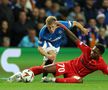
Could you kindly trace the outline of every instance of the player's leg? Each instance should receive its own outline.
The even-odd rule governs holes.
[[[35,75],[41,74],[42,73],[46,73],[44,72],[49,73],[55,73],[56,71],[56,65],[54,64],[49,64],[51,65],[43,66],[36,66],[29,68],[34,74]]]
[[[51,60],[47,58],[46,59],[43,64],[44,66],[54,63],[55,60]],[[47,52],[49,53],[49,54],[54,56],[56,59],[56,55],[55,51],[51,50]],[[46,77],[47,77],[48,73],[43,73],[43,78]]]
[[[56,69],[55,77],[56,76],[63,75],[65,75],[65,78],[48,78],[43,81],[51,82],[62,83],[81,83],[82,82],[82,78],[79,76],[74,74],[76,73],[74,71],[70,64],[70,62],[59,62],[61,63],[57,63],[55,67]],[[52,67],[52,69],[53,69],[53,68]],[[49,71],[50,71],[50,70],[49,69]]]
[[[50,64],[52,65],[44,66],[35,66],[28,69],[30,70],[35,74],[33,75],[38,75],[45,72],[48,73],[55,73],[56,71],[56,65],[54,64]],[[22,74],[23,73],[19,72],[17,73],[16,73],[10,77],[9,77],[8,81],[10,82],[17,81],[22,81],[22,77],[21,79],[22,75]]]
[[[54,56],[54,60],[51,60],[44,56],[43,62],[44,61],[42,65],[45,66],[43,65],[48,65],[54,63],[56,59],[56,56],[60,49],[60,47],[57,47],[57,48],[52,45],[52,44],[48,42],[48,44],[46,44],[42,47],[43,49],[44,50],[49,54],[53,56]],[[46,78],[48,74],[49,73],[43,73],[42,81],[44,77]],[[47,47],[47,45],[48,45],[48,46]]]
[[[54,80],[53,78],[54,83],[55,82],[58,83],[82,83],[83,81],[81,77],[77,76],[74,76],[70,78],[56,78],[55,81]]]
[[[82,83],[83,81],[81,77],[77,76],[72,76],[74,77],[64,78],[49,78],[45,79],[46,82],[50,82],[61,83]]]
[[[71,67],[70,66],[67,62],[60,62],[60,63],[56,63],[54,67],[50,68],[54,76],[60,76],[60,75],[65,75],[70,70]],[[50,77],[50,78],[43,78],[43,82],[50,82],[50,81],[55,81],[56,78],[52,78]],[[57,70],[55,71],[55,69]],[[50,70],[47,70],[50,71]],[[49,68],[48,68],[49,69]],[[54,70],[54,71],[53,71]]]
[[[18,72],[16,73],[10,77],[9,77],[7,81],[9,82],[18,81],[16,82],[22,81],[21,74],[22,76],[21,72]]]

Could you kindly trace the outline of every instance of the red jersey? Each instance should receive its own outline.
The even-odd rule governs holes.
[[[82,53],[79,57],[73,60],[69,61],[71,65],[71,67],[75,70],[73,71],[81,77],[83,77],[87,75],[92,72],[96,71],[97,70],[101,70],[103,73],[108,74],[108,65],[106,64],[101,56],[100,55],[99,60],[95,60],[90,58],[91,50],[91,48],[82,42],[81,41],[77,41],[77,46],[81,49]]]

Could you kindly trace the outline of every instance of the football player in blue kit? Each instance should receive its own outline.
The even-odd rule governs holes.
[[[58,22],[64,25],[68,28],[75,27],[75,26],[79,28],[83,33],[87,33],[87,29],[85,28],[79,23],[75,21],[57,21],[56,17],[52,16],[48,16],[50,17],[47,17],[46,22],[46,26],[45,24],[41,30],[40,29],[39,38],[39,44],[38,49],[40,53],[44,56],[43,61],[44,61],[42,65],[46,65],[54,63],[56,59],[56,56],[60,49],[61,43],[62,45],[62,40],[65,33],[63,28],[59,27],[59,25],[55,22]],[[43,76],[42,80],[43,79],[47,77],[47,73],[44,73]]]

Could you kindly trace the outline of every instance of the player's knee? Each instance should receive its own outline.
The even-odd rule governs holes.
[[[82,83],[83,81],[83,79],[79,76],[73,76],[74,79],[76,79],[78,83]]]
[[[54,50],[51,50],[47,53],[53,56],[54,60],[56,60],[56,54]]]

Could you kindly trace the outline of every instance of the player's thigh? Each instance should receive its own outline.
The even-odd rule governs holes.
[[[56,71],[55,76],[59,76],[62,75],[67,74],[71,67],[70,67],[69,63],[65,62],[59,62],[61,63],[56,63]]]
[[[52,55],[56,57],[56,52],[54,50],[50,50],[49,52],[48,50],[48,54]]]

